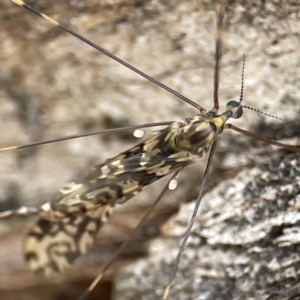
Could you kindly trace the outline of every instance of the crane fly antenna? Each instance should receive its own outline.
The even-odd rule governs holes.
[[[243,100],[244,88],[244,76],[245,66],[245,62],[246,58],[244,54],[243,57],[243,62],[242,69],[241,80],[241,84],[240,99],[239,104],[241,104]]]
[[[240,106],[243,100],[244,90],[244,78],[245,66],[245,62],[246,58],[244,54],[243,56],[243,63],[242,68],[241,81],[241,85],[240,100],[239,102]],[[242,105],[243,108],[257,112],[266,116],[269,117],[282,121],[286,121],[283,118],[277,117],[267,113],[261,110],[251,107],[247,105]]]
[[[274,116],[263,111],[252,107],[243,105],[242,107],[246,109],[251,110],[255,112],[257,112],[268,117],[276,119],[281,121],[285,121],[285,119],[275,116]]]

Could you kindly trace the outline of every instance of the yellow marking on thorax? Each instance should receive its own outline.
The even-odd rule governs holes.
[[[215,117],[211,119],[211,122],[213,122],[219,130],[222,129],[222,128],[226,122],[229,118],[227,115],[223,114],[222,115]]]

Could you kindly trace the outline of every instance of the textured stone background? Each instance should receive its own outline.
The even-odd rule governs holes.
[[[169,94],[149,83],[34,15],[8,1],[0,0],[0,92],[2,129],[0,133],[1,147],[89,131],[149,122],[175,120],[194,115],[195,110]],[[36,7],[159,80],[209,109],[212,105],[215,28],[215,14],[219,1],[167,1],[96,0],[92,1],[29,1]],[[299,33],[299,6],[297,1],[270,1],[266,4],[256,4],[251,1],[235,1],[230,8],[223,35],[224,44],[220,88],[220,103],[223,110],[227,100],[239,98],[242,55],[246,54],[245,90],[244,103],[286,119],[284,123],[246,111],[244,117],[235,123],[243,128],[276,138],[291,138],[299,135],[300,88]],[[77,267],[58,278],[50,280],[36,277],[28,272],[22,258],[22,238],[34,220],[24,220],[1,222],[0,290],[6,299],[75,299],[99,270],[101,265],[120,244],[134,227],[153,198],[154,191],[158,194],[162,184],[158,183],[121,207],[101,232],[95,246]],[[50,200],[52,195],[67,182],[93,165],[126,149],[137,142],[128,135],[112,135],[76,140],[0,155],[0,206],[2,210],[23,205],[39,205]],[[165,197],[163,202],[136,240],[123,256],[123,260],[112,269],[99,290],[103,299],[111,299],[110,290],[119,267],[136,256],[146,255],[146,246],[143,242],[158,233],[160,224],[178,209],[179,202],[190,201],[196,197],[204,161],[188,168],[181,176],[179,189]],[[218,153],[214,159],[213,171],[207,190],[226,178],[234,177],[239,170],[269,165],[271,159],[277,160],[284,159],[271,147],[261,148],[261,144],[240,135],[225,132],[220,140]],[[150,299],[157,299],[156,286],[149,283]],[[165,254],[168,245],[160,251]],[[187,294],[187,300],[196,298]]]
[[[232,179],[225,180],[219,184],[203,198],[202,212],[197,219],[186,248],[169,299],[300,299],[299,286],[300,270],[300,215],[299,211],[300,191],[300,155],[290,154],[283,159],[273,160],[271,165],[251,168],[241,171]],[[170,273],[184,233],[194,207],[194,202],[182,206],[177,216],[173,218],[164,225],[164,236],[155,240],[149,248],[149,257],[138,261],[124,269],[117,280],[115,299],[161,299],[163,291]],[[168,255],[164,249],[168,249]]]

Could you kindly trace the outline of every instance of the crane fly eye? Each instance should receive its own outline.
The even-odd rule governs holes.
[[[240,104],[239,102],[232,100],[233,101],[229,101],[226,106],[226,111],[231,110],[232,112],[232,118],[238,119],[239,118],[243,115],[243,108]]]

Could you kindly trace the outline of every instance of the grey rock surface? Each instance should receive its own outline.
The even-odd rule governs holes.
[[[300,154],[290,154],[264,167],[257,167],[241,171],[233,178],[219,183],[212,191],[207,193],[203,199],[202,211],[197,218],[179,267],[170,295],[170,299],[299,299],[300,257],[299,253],[300,229],[300,215],[299,211],[300,189]],[[164,288],[167,284],[170,272],[195,204],[191,202],[182,206],[178,214],[164,225],[164,235],[151,243],[149,249],[149,257],[125,268],[117,281],[115,299],[140,299],[144,300],[161,299]]]

